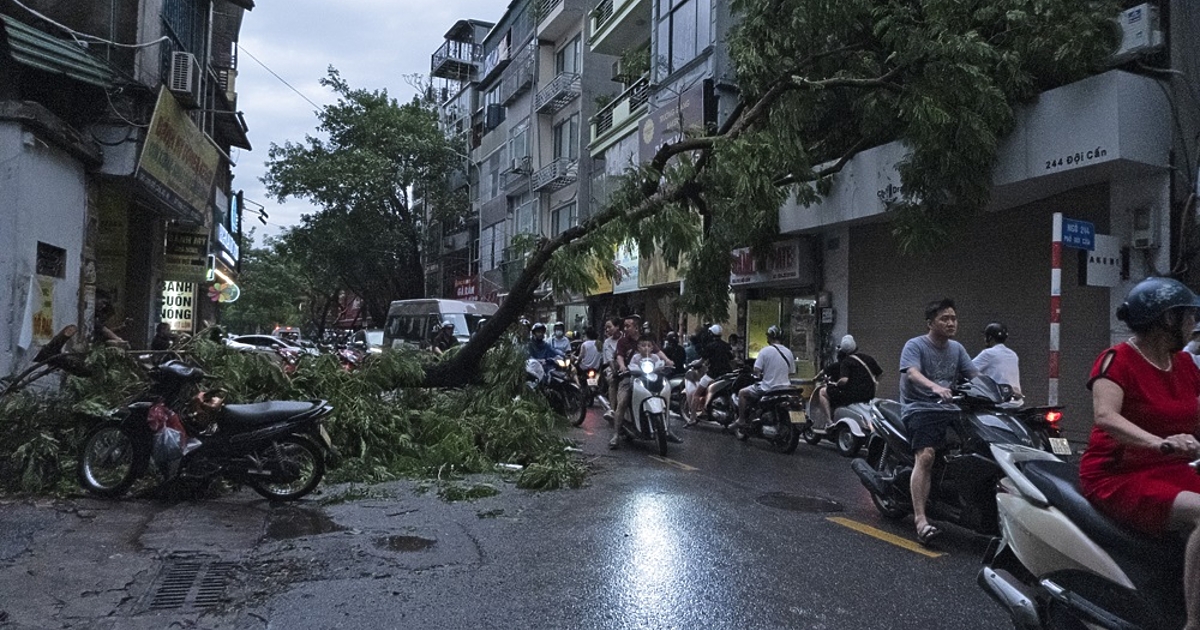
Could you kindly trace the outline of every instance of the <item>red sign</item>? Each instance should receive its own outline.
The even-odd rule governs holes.
[[[757,284],[778,281],[798,280],[801,276],[800,253],[799,242],[792,240],[774,244],[765,269],[760,269],[749,248],[740,248],[732,252],[730,284],[735,285]]]
[[[454,289],[456,299],[467,301],[478,301],[478,292],[476,278],[471,277],[469,278],[459,278],[455,279]]]

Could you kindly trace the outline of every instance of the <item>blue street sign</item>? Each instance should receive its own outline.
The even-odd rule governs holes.
[[[1093,223],[1086,221],[1062,218],[1062,226],[1061,241],[1063,246],[1092,251],[1095,249],[1095,228]]]

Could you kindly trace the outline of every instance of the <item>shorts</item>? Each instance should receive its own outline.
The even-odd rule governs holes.
[[[946,436],[946,431],[950,423],[959,411],[915,411],[903,419],[908,430],[910,442],[913,454],[925,448],[938,448],[944,445]]]

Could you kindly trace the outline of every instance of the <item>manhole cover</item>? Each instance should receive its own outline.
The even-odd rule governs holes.
[[[835,501],[829,499],[785,493],[767,493],[756,498],[756,503],[770,507],[790,511],[815,513],[838,512],[843,511],[843,507]]]
[[[186,609],[191,610],[209,607],[219,602],[231,575],[236,567],[236,563],[189,559],[172,561],[163,567],[145,609],[150,611]]]
[[[347,529],[335,522],[322,511],[288,506],[273,509],[270,514],[266,534],[266,538],[274,540],[281,540],[330,533]]]
[[[430,548],[436,544],[436,540],[415,536],[389,536],[375,539],[376,546],[383,549],[400,552],[410,552],[421,551]]]

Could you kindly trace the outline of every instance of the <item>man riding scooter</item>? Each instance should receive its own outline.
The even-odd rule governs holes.
[[[754,376],[761,376],[761,381],[738,391],[738,419],[736,427],[745,427],[751,409],[766,393],[791,388],[790,376],[795,364],[794,356],[790,349],[781,344],[782,332],[778,326],[772,325],[767,330],[768,346],[760,350],[753,366]]]
[[[624,336],[618,341],[615,356],[616,371],[620,381],[618,387],[616,412],[613,433],[609,443],[610,450],[619,448],[623,421],[631,408],[632,381],[628,377],[629,361],[637,351],[638,342],[641,337],[641,318],[637,315],[630,315],[623,318]],[[651,353],[666,363],[668,367],[674,366],[671,360],[658,348],[657,344],[652,344]],[[678,443],[683,441],[668,430],[668,441]]]

